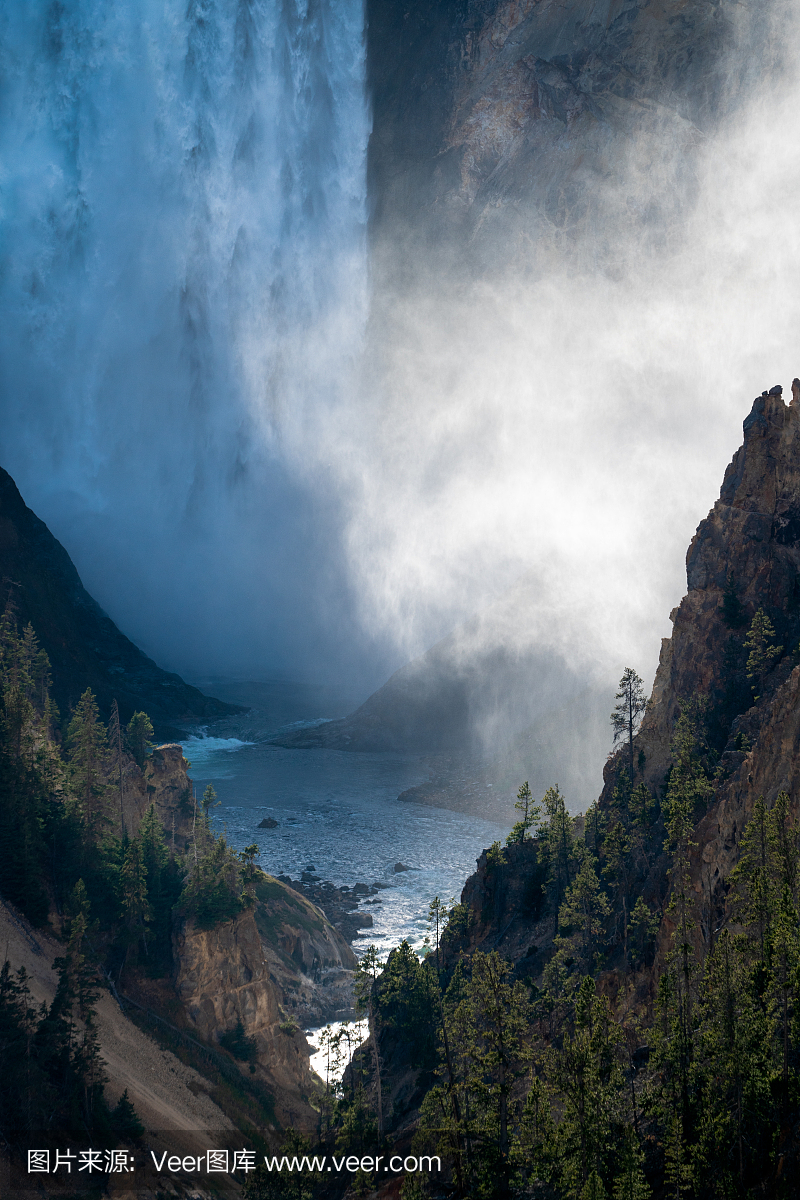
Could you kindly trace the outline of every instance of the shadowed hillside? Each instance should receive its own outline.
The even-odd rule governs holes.
[[[25,504],[12,478],[0,467],[0,603],[11,603],[20,626],[32,625],[52,665],[52,695],[63,715],[67,714],[87,688],[92,688],[103,715],[108,716],[113,698],[117,700],[122,721],[127,721],[137,709],[148,712],[158,738],[175,738],[179,732],[176,727],[243,711],[238,707],[206,696],[174,674],[162,670],[127,638],[87,592],[67,552],[38,517]]]

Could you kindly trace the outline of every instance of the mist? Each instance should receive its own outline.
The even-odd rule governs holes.
[[[791,10],[773,3],[755,33],[747,12],[725,65],[720,116],[709,133],[669,110],[656,111],[613,148],[604,178],[590,181],[589,217],[565,237],[532,209],[530,238],[495,255],[487,233],[478,272],[449,247],[408,265],[409,242],[400,231],[369,274],[365,156],[370,124],[364,85],[363,9],[355,0],[329,0],[303,15],[266,4],[251,6],[246,23],[233,4],[66,4],[55,19],[48,4],[0,4],[2,24],[2,348],[0,460],[76,562],[86,585],[124,631],[163,665],[188,674],[335,680],[365,696],[393,669],[478,612],[461,650],[467,658],[479,643],[548,653],[577,679],[605,688],[630,664],[650,683],[670,611],[685,591],[684,558],[689,539],[715,499],[754,395],[800,373],[796,276],[800,264],[797,25]]]
[[[558,661],[588,682],[609,686],[630,663],[651,683],[671,610],[686,592],[685,553],[697,526],[717,499],[725,468],[742,439],[741,425],[756,395],[779,382],[786,391],[800,370],[800,300],[795,282],[800,248],[797,14],[779,3],[757,11],[737,10],[719,85],[717,112],[705,133],[674,109],[654,110],[607,152],[604,175],[582,180],[590,196],[583,219],[565,234],[531,204],[523,219],[478,230],[482,269],[466,268],[446,248],[409,273],[407,244],[382,247],[384,279],[403,278],[372,318],[382,405],[366,400],[358,428],[370,430],[341,460],[357,463],[361,496],[348,525],[351,562],[366,620],[398,630],[411,650],[434,620],[453,625],[466,611],[485,610],[484,635],[507,646],[550,648]]]

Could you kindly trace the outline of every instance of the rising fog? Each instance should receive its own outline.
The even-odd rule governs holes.
[[[754,31],[745,22],[727,66],[726,117],[709,132],[657,110],[592,186],[593,221],[558,242],[539,224],[533,246],[475,277],[442,255],[403,273],[414,282],[387,295],[386,272],[374,278],[370,326],[364,159],[368,134],[360,3],[332,0],[307,27],[260,8],[245,30],[219,5],[205,26],[185,14],[186,4],[73,4],[56,24],[47,4],[3,5],[3,129],[2,424],[0,460],[72,555],[87,585],[123,629],[164,665],[190,673],[339,679],[361,694],[475,612],[489,613],[479,628],[513,646],[548,648],[586,682],[606,686],[630,663],[650,684],[669,611],[683,594],[685,546],[714,500],[754,395],[800,373],[798,274],[800,265],[797,29],[790,9],[768,5],[774,25]]]

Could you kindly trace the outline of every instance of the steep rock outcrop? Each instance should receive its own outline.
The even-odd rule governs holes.
[[[358,960],[342,934],[333,926],[320,909],[297,890],[270,876],[264,875],[256,886],[258,902],[253,910],[272,979],[281,987],[283,1008],[303,1027],[318,1027],[330,1021],[351,1018],[353,1007],[353,974]]]
[[[696,140],[696,125],[707,128],[720,103],[724,71],[723,53],[730,45],[732,4],[705,0],[618,0],[601,6],[589,0],[451,0],[444,4],[368,2],[368,74],[373,110],[373,130],[368,154],[375,235],[416,226],[436,231],[495,232],[494,249],[515,252],[537,212],[560,234],[588,221],[599,190],[622,164],[632,136],[667,134],[672,144],[689,149]]]
[[[758,396],[743,426],[744,442],[727,469],[719,500],[698,528],[687,553],[687,594],[673,613],[673,634],[664,640],[651,698],[635,746],[635,757],[653,794],[662,794],[671,759],[670,746],[682,701],[705,697],[709,736],[721,766],[712,802],[693,835],[692,884],[697,897],[698,921],[694,936],[700,948],[726,918],[725,887],[738,858],[738,842],[757,797],[763,796],[770,806],[780,791],[788,791],[795,813],[800,805],[798,754],[800,750],[800,667],[796,666],[800,623],[800,408],[795,400],[787,406],[779,393]],[[754,701],[752,683],[745,674],[747,652],[742,642],[756,610],[763,609],[772,622],[781,651],[773,668],[759,683],[760,696]],[[601,805],[607,805],[625,757],[619,753],[607,763]],[[672,927],[666,917],[659,940],[663,957]]]
[[[725,903],[726,885],[739,857],[738,843],[759,795],[771,805],[780,791],[787,791],[796,814],[800,808],[800,550],[800,403],[785,404],[780,394],[758,396],[743,425],[744,441],[726,471],[720,497],[692,540],[687,555],[687,594],[673,613],[673,634],[663,641],[659,666],[645,717],[634,742],[635,782],[645,781],[654,797],[664,798],[672,744],[681,702],[703,697],[709,739],[719,764],[710,805],[693,833],[692,875],[697,921],[694,935],[699,953],[728,916]],[[461,894],[470,914],[469,932],[451,940],[452,950],[496,948],[535,977],[548,957],[555,925],[551,898],[543,898],[533,843],[505,848],[506,866],[492,867],[484,853]],[[757,609],[763,609],[772,622],[781,652],[772,668],[760,682],[757,701],[746,673],[745,635]],[[668,888],[663,819],[659,819],[649,835],[647,866],[641,865],[636,888],[653,910],[664,909]],[[627,749],[621,749],[606,762],[600,808],[609,811],[621,770],[628,765]],[[663,917],[655,968],[662,966],[672,929],[668,914]],[[607,932],[612,949],[621,939],[622,915],[613,912]]]
[[[174,934],[175,988],[187,1018],[204,1039],[213,1043],[241,1021],[246,1037],[255,1039],[257,1050],[256,1070],[276,1097],[276,1111],[281,1122],[311,1128],[316,1120],[307,1100],[315,1084],[310,1069],[308,1042],[300,1029],[352,1016],[353,1001],[352,982],[356,959],[351,949],[320,911],[304,897],[271,876],[262,876],[256,886],[257,902],[234,919],[207,930],[198,929],[191,921],[184,920]]]
[[[742,640],[744,628],[760,606],[772,620],[785,651],[795,648],[800,598],[800,407],[786,405],[780,395],[759,396],[743,425],[744,442],[727,468],[719,500],[698,528],[686,555],[688,593],[672,614],[673,636],[664,640],[652,695],[637,743],[647,756],[645,776],[654,786],[660,783],[669,762],[669,747],[679,700],[702,694],[716,701],[723,697],[727,683],[726,648]],[[733,628],[726,620],[723,603],[728,588],[742,614]],[[786,658],[765,685],[772,690],[790,668]]]
[[[160,738],[179,737],[178,725],[210,720],[244,710],[202,694],[175,674],[162,670],[127,638],[87,592],[67,552],[45,525],[25,504],[12,478],[0,467],[0,603],[4,606],[10,597],[21,625],[31,624],[49,657],[52,671],[52,696],[65,716],[88,687],[93,690],[104,718],[108,719],[112,701],[116,698],[123,723],[137,710],[147,711]]]
[[[134,834],[151,803],[155,804],[157,814],[163,826],[168,847],[178,852],[186,850],[191,835],[193,812],[192,783],[187,774],[188,766],[180,744],[166,744],[152,748],[141,770],[130,754],[123,755],[121,819],[129,835]],[[118,777],[112,772],[111,785],[113,810],[120,790]]]
[[[189,1020],[203,1038],[211,1042],[241,1021],[247,1037],[254,1038],[257,1046],[256,1071],[275,1095],[276,1113],[281,1123],[310,1128],[314,1125],[314,1114],[307,1100],[312,1084],[307,1044],[302,1032],[286,1032],[279,1027],[287,1021],[281,1010],[281,993],[273,981],[252,909],[247,909],[234,919],[207,930],[198,930],[191,922],[185,921],[175,933],[174,948],[177,967],[176,990]]]

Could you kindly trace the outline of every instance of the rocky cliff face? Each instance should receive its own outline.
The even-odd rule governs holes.
[[[562,234],[588,221],[596,210],[597,190],[623,165],[626,145],[637,135],[688,152],[695,141],[697,125],[707,130],[719,107],[724,85],[724,55],[731,42],[733,5],[725,0],[616,0],[601,5],[589,0],[451,0],[446,4],[373,1],[368,3],[368,67],[374,118],[369,167],[376,235],[423,223],[436,232],[499,233],[494,245],[511,244],[516,251],[531,233],[532,216]]]
[[[745,629],[758,608],[763,608],[773,623],[784,654],[765,683],[765,700],[746,720],[748,727],[770,723],[763,704],[786,683],[796,661],[789,652],[795,650],[800,620],[800,408],[794,402],[787,407],[780,395],[759,396],[743,425],[744,442],[727,469],[719,500],[698,529],[686,555],[688,593],[672,614],[673,637],[664,640],[650,704],[638,738],[638,747],[646,753],[645,778],[658,787],[669,762],[669,748],[679,700],[703,694],[713,703],[730,706],[717,715],[714,728],[720,753],[732,753],[732,740],[743,726],[733,707],[751,708],[752,692],[743,685],[733,653],[742,643]],[[732,694],[737,681],[740,685],[738,698]]]
[[[130,754],[123,755],[120,819],[129,835],[134,834],[147,810],[152,802],[163,826],[168,847],[182,853],[186,849],[191,836],[193,811],[192,783],[187,774],[188,766],[180,744],[165,744],[154,748],[141,770]],[[110,784],[112,791],[112,809],[120,793],[119,778],[113,772]]]
[[[318,907],[295,889],[268,875],[264,875],[256,888],[255,918],[272,979],[281,988],[284,1010],[303,1027],[318,1027],[333,1020],[350,1018],[353,1006],[352,975],[358,961],[349,944]]]
[[[247,1037],[254,1038],[257,1046],[256,1070],[275,1096],[277,1116],[281,1123],[309,1127],[314,1119],[308,1101],[312,1083],[307,1045],[302,1032],[290,1033],[286,1015],[281,1012],[281,993],[270,977],[269,966],[252,910],[246,910],[233,920],[204,931],[186,922],[175,934],[175,954],[177,965],[176,990],[190,1021],[205,1040],[213,1042],[241,1021]]]
[[[699,527],[687,553],[687,594],[673,614],[673,637],[664,640],[651,700],[636,742],[636,753],[643,752],[642,775],[656,795],[663,786],[680,701],[706,697],[709,738],[720,759],[720,774],[708,812],[696,830],[692,873],[700,917],[696,937],[707,942],[725,916],[725,885],[738,858],[737,844],[757,797],[763,796],[770,807],[780,791],[787,791],[796,813],[798,809],[800,730],[798,644],[800,633],[800,385],[795,384],[792,402],[787,406],[779,393],[759,396],[744,423],[744,442],[727,469],[719,500]],[[774,645],[782,647],[770,671],[758,683],[758,699],[745,672],[747,652],[742,643],[756,610],[763,609],[776,631]],[[606,801],[619,765],[619,757],[606,766]]]
[[[173,932],[174,989],[186,1017],[203,1039],[214,1044],[241,1021],[246,1037],[255,1039],[257,1050],[256,1071],[275,1098],[279,1122],[313,1129],[316,1118],[307,1098],[313,1089],[308,1043],[301,1030],[353,1015],[353,973],[358,960],[347,942],[312,902],[280,881],[261,874],[253,907],[209,930],[198,930],[191,921],[182,921]],[[181,746],[169,744],[154,748],[141,771],[131,757],[126,755],[123,773],[123,812],[128,835],[134,835],[151,802],[164,826],[167,844],[181,854],[191,845],[193,813],[191,784]]]
[[[257,885],[257,902],[234,919],[203,931],[185,920],[175,932],[174,945],[176,968],[175,989],[189,1020],[203,1038],[212,1043],[241,1023],[246,1037],[255,1039],[258,1054],[255,1068],[276,1098],[276,1112],[281,1123],[312,1129],[317,1118],[307,1100],[314,1086],[309,1063],[309,1047],[301,1028],[349,1016],[353,1010],[352,973],[357,961],[350,947],[314,905],[279,881],[265,875]]]
[[[687,594],[673,613],[673,635],[663,641],[660,662],[646,715],[634,742],[635,781],[645,781],[653,796],[663,800],[681,702],[701,699],[712,758],[719,763],[711,803],[693,833],[692,884],[695,892],[697,921],[694,935],[700,955],[726,918],[726,884],[738,860],[738,843],[759,795],[771,806],[780,791],[788,792],[795,815],[800,809],[800,444],[800,383],[794,384],[792,404],[787,405],[780,394],[761,394],[743,424],[744,442],[727,469],[719,500],[698,528],[687,553]],[[545,897],[533,843],[506,848],[507,865],[493,868],[484,853],[461,896],[471,915],[468,934],[449,940],[452,954],[464,949],[498,949],[525,973],[537,978],[551,951],[555,914],[550,898]],[[668,891],[663,821],[659,819],[650,833],[647,862],[639,866],[636,889],[654,910],[664,907]],[[753,681],[746,677],[746,632],[759,608],[765,612],[775,629],[774,644],[781,648],[754,695]],[[599,807],[609,813],[620,772],[628,763],[626,748],[608,759]],[[607,930],[612,963],[621,938],[622,914],[612,913]],[[662,963],[672,929],[667,916],[661,926],[656,968]],[[640,979],[644,996],[648,980]]]

